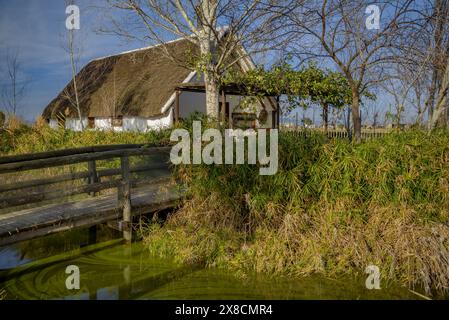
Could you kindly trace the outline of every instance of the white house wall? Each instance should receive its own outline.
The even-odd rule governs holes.
[[[65,127],[67,130],[78,131],[82,131],[83,127],[86,128],[87,128],[88,124],[88,122],[87,118],[83,118],[81,121],[78,119],[68,118],[65,123]]]
[[[102,117],[95,118],[95,130],[102,130],[124,131],[145,132],[155,130],[159,130],[163,128],[169,128],[173,126],[173,115],[174,109],[173,105],[166,114],[162,116],[154,118],[132,117],[123,117],[122,127],[112,127],[112,118]],[[180,118],[187,118],[195,112],[206,113],[206,104],[205,93],[183,92],[180,96]],[[245,97],[236,95],[227,95],[226,100],[229,104],[231,112],[246,112],[239,108],[239,105]],[[81,131],[82,127],[79,119],[71,118],[67,118],[65,122],[66,130]],[[261,124],[257,122],[257,127],[262,128],[271,128],[272,122],[272,107],[266,100],[265,105],[268,116],[265,124]],[[57,129],[59,125],[57,119],[50,119],[49,124],[51,128]],[[256,115],[263,109],[260,102],[255,102]],[[88,118],[82,118],[84,128],[88,128]],[[254,112],[254,110],[245,110],[248,112]]]
[[[112,130],[112,122],[111,118],[95,118],[95,129],[104,130]]]
[[[167,115],[157,118],[152,119],[148,119],[146,120],[147,124],[147,128],[151,130],[156,130],[164,128],[169,128],[173,126],[173,109],[169,109],[171,110],[167,113]]]
[[[154,130],[159,130],[165,128],[171,127],[173,124],[173,113],[171,109],[170,112],[165,116],[154,118],[130,117],[123,117],[123,131],[133,131],[144,132]]]
[[[167,115],[156,118],[130,117],[123,117],[122,127],[112,127],[112,118],[95,118],[95,130],[112,130],[118,132],[126,131],[139,132],[145,132],[170,127],[173,125],[173,111],[171,110]],[[80,131],[82,130],[79,119],[67,118],[65,123],[65,127],[67,130]],[[50,127],[54,129],[58,129],[58,121],[54,119],[50,119]],[[88,118],[83,119],[84,128],[88,128]]]

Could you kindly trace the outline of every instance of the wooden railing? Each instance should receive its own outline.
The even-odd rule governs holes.
[[[349,135],[348,131],[344,130],[329,130],[326,132],[321,129],[307,129],[297,128],[299,129],[286,127],[282,130],[287,131],[294,132],[301,136],[307,137],[317,133],[320,134],[327,135],[328,138],[335,139],[333,138],[340,139],[349,139]],[[361,135],[362,139],[372,139],[381,138],[389,134],[389,132],[384,130],[377,130],[379,131],[372,130],[368,131],[362,130]]]
[[[4,175],[10,173],[17,173],[32,170],[50,168],[83,163],[87,163],[88,171],[71,173],[36,179],[5,184],[0,183],[0,209],[9,208],[60,199],[66,197],[83,194],[94,196],[103,190],[117,188],[118,202],[118,209],[123,211],[123,220],[125,224],[131,223],[131,187],[152,183],[156,183],[154,179],[133,179],[131,174],[168,168],[168,162],[162,162],[131,167],[129,158],[135,156],[148,156],[169,153],[170,147],[153,147],[149,148],[142,145],[114,145],[54,151],[24,155],[0,157],[0,179],[4,181]],[[87,183],[76,186],[65,186],[61,191],[61,188],[54,188],[43,191],[33,191],[21,192],[23,190],[53,185],[59,183],[84,179]],[[97,170],[97,161],[115,159],[120,158],[120,168]],[[110,177],[106,182],[101,180],[105,177]]]

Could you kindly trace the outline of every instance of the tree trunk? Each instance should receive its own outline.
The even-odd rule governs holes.
[[[329,107],[327,103],[322,103],[323,113],[324,130],[327,135],[328,131],[328,127],[329,119],[328,113],[329,115]]]
[[[203,62],[201,62],[204,66],[204,78],[206,93],[206,113],[208,118],[214,119],[218,119],[219,93],[219,80],[217,75],[215,71],[217,51],[217,45],[213,39],[212,32],[208,27],[205,27],[200,38],[200,48]]]
[[[356,143],[360,143],[361,141],[361,127],[360,106],[360,95],[357,89],[353,87],[352,92],[352,116],[354,132],[354,136]]]
[[[351,140],[352,140],[351,123],[350,119],[351,117],[351,109],[349,106],[347,112],[345,112],[343,116],[345,117],[345,127],[348,134],[348,139]]]
[[[449,61],[448,61],[444,75],[439,92],[436,107],[433,113],[431,118],[429,120],[429,129],[432,129],[437,126],[438,122],[441,121],[447,111],[449,103],[447,96],[449,89]]]
[[[442,60],[445,55],[443,45],[445,24],[447,23],[447,16],[448,12],[447,5],[447,1],[435,0],[434,5],[435,28],[434,33],[434,43],[432,62],[432,75],[431,86],[429,89],[429,96],[426,105],[428,107],[429,119],[429,127],[432,127],[436,124],[433,122],[435,109],[438,108],[438,100],[435,104],[435,96],[441,96],[438,90],[438,86],[443,89],[445,87],[441,84],[443,81],[444,65],[441,64]],[[439,118],[442,115],[438,115]]]
[[[208,117],[211,118],[218,119],[219,91],[218,87],[219,83],[213,73],[208,73],[206,72],[204,76],[205,78],[206,100],[206,112]]]
[[[442,126],[446,119],[445,118],[445,113],[447,112],[448,108],[448,102],[446,96],[448,89],[447,91],[447,87],[444,94],[443,92],[439,97],[439,101],[435,109],[429,122],[429,129],[432,129],[440,125]]]
[[[427,109],[428,113],[428,118],[431,119],[434,109],[434,102],[437,86],[436,81],[437,83],[437,72],[435,69],[432,73],[432,75],[431,86],[430,86],[427,100],[425,104],[425,109]]]

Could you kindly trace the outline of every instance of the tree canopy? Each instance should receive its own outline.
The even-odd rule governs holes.
[[[346,78],[339,73],[334,71],[321,69],[313,64],[294,70],[289,63],[281,63],[274,66],[269,70],[262,68],[257,68],[244,73],[230,72],[224,79],[223,84],[236,84],[245,90],[247,94],[256,96],[260,93],[279,96],[284,95],[289,99],[289,108],[292,109],[299,105],[305,106],[308,102],[313,104],[330,105],[337,108],[342,108],[351,103],[352,99],[351,90],[347,82]]]

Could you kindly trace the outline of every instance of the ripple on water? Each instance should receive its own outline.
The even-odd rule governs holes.
[[[61,260],[37,269],[11,277],[0,286],[6,289],[8,299],[180,299],[345,299],[389,299],[416,298],[408,290],[401,288],[389,287],[379,291],[370,291],[364,288],[364,280],[344,279],[338,281],[319,277],[311,277],[297,280],[284,277],[267,277],[256,275],[237,276],[231,273],[213,269],[202,269],[175,265],[171,261],[159,259],[151,256],[139,242],[130,246],[122,245],[111,247],[70,259],[62,254]],[[67,265],[75,265],[79,267],[81,288],[78,292],[67,290],[65,283],[68,276],[65,272]]]

